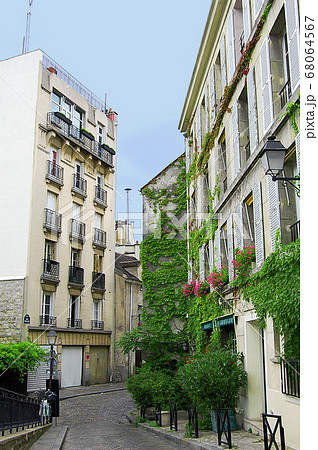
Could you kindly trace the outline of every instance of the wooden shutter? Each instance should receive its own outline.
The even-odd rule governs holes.
[[[210,105],[211,125],[211,129],[216,117],[216,99],[215,80],[215,66],[213,63],[210,70],[210,81],[209,86],[210,84]]]
[[[248,111],[249,128],[250,150],[251,154],[255,150],[258,144],[258,119],[257,112],[256,97],[254,75],[254,67],[250,65],[250,69],[247,76],[247,89]]]
[[[298,133],[295,140],[296,142],[296,158],[298,174],[300,174],[300,133]]]
[[[260,50],[261,68],[261,79],[262,91],[263,109],[264,133],[266,133],[272,123],[273,119],[273,109],[272,90],[271,77],[270,64],[269,45],[269,41],[267,36]]]
[[[208,98],[208,88],[206,83],[205,88],[205,92],[204,96],[205,100],[205,132],[206,134],[209,130],[209,115]]]
[[[233,218],[232,214],[230,214],[227,220],[227,235],[228,255],[228,263],[229,279],[230,283],[233,279],[233,274],[234,276],[232,261],[234,257],[233,238]]]
[[[219,270],[221,269],[221,230],[219,229],[217,229],[215,233],[215,250],[216,256],[215,254],[216,269]]]
[[[293,94],[300,81],[300,74],[299,51],[299,33],[298,10],[298,4],[297,0],[285,0],[285,14],[286,18],[287,34],[289,50],[289,60],[291,83],[291,88]]]
[[[198,150],[200,153],[201,149],[202,142],[201,137],[201,105],[199,104],[197,108],[196,119],[196,134],[197,138]]]
[[[234,74],[236,66],[235,63],[235,56],[234,35],[234,26],[233,15],[233,11],[232,9],[229,13],[227,21],[227,41],[228,47],[227,45],[228,67],[228,75],[229,83],[232,78]]]
[[[280,215],[279,192],[279,186],[277,181],[272,181],[271,176],[267,176],[268,187],[269,205],[270,227],[271,249],[273,252],[275,249],[276,233],[278,228],[280,231]]]
[[[242,0],[243,17],[244,37],[245,44],[248,42],[251,31],[251,25],[250,8],[250,4],[249,0]]]
[[[254,12],[255,18],[254,16],[255,20],[256,20],[261,10],[264,0],[254,0]]]
[[[226,61],[225,46],[224,35],[221,36],[220,47],[220,54],[221,72],[222,92],[222,96],[225,87],[227,84],[227,74]]]
[[[264,261],[264,241],[263,228],[262,205],[261,184],[259,180],[255,186],[254,185],[253,192],[253,204],[254,224],[255,242],[256,264],[258,268]]]
[[[188,173],[190,166],[190,160],[191,162],[190,155],[190,146],[188,142],[188,139],[185,139],[185,149],[186,165],[186,172]]]
[[[233,134],[232,138],[233,142],[234,162],[234,176],[236,176],[240,170],[241,167],[240,154],[239,129],[238,112],[238,103],[236,100],[235,102],[232,109],[232,126]]]
[[[214,264],[214,242],[211,238],[211,240],[209,240],[209,264],[210,272],[212,272]]]
[[[244,236],[243,217],[243,208],[242,203],[239,203],[236,208],[236,247],[240,249],[243,249],[244,245]]]
[[[201,246],[199,249],[199,276],[201,281],[203,281],[205,277],[204,257],[204,246]]]

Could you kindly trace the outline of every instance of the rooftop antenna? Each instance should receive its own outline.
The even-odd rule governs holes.
[[[22,53],[27,53],[29,50],[30,34],[30,30],[31,12],[31,8],[33,1],[34,0],[29,0],[29,8],[27,13],[26,28],[26,32],[24,37],[23,38],[23,44]]]
[[[125,188],[125,189],[127,193],[127,244],[130,244],[130,239],[129,222],[129,190],[130,192],[131,188]]]

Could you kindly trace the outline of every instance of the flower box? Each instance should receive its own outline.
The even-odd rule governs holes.
[[[60,119],[69,125],[73,124],[72,123],[72,121],[64,114],[58,111],[57,111],[55,112],[54,113],[55,117],[59,118]]]
[[[110,148],[107,144],[103,143],[102,145],[101,143],[101,148],[102,148],[107,151],[113,155],[115,155],[115,151],[111,146]]]
[[[88,131],[84,129],[81,129],[81,135],[86,137],[92,141],[94,140],[94,135]]]

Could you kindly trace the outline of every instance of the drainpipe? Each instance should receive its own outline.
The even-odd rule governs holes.
[[[132,314],[133,296],[133,286],[134,282],[132,281],[130,284],[130,300],[129,319],[129,332],[133,331],[132,330]],[[132,355],[132,351],[130,350],[128,354],[128,376],[130,377],[132,374],[131,367]]]
[[[264,398],[264,404],[265,414],[267,414],[267,394],[266,377],[266,373],[265,354],[264,333],[264,330],[262,329],[261,328],[262,347],[262,355],[263,373],[263,380]]]

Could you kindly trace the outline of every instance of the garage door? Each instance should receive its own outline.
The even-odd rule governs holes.
[[[64,387],[77,386],[81,385],[82,375],[82,355],[83,351],[82,347],[73,347],[63,346],[62,349],[61,374],[61,387],[64,388]]]

